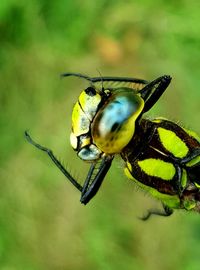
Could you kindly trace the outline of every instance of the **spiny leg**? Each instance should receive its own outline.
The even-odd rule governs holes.
[[[163,210],[153,209],[148,210],[147,214],[140,218],[138,218],[144,221],[148,220],[152,215],[164,216],[165,217],[170,216],[173,212],[173,210],[165,205],[163,203]]]
[[[51,150],[35,142],[30,136],[26,130],[25,135],[25,137],[29,143],[33,145],[40,150],[43,151],[48,154],[51,159],[55,164],[62,172],[66,177],[81,193],[81,203],[86,204],[95,196],[99,189],[111,165],[113,158],[113,156],[108,156],[103,158],[101,161],[100,165],[96,174],[94,178],[93,179],[95,169],[96,169],[97,162],[91,164],[91,165],[83,186],[80,185],[63,166],[55,156]]]
[[[145,101],[145,105],[143,110],[143,114],[144,113],[151,109],[153,106],[158,100],[164,92],[170,83],[172,78],[168,75],[164,75],[158,78],[151,82],[142,79],[125,77],[103,77],[89,77],[89,76],[78,73],[74,73],[68,72],[70,73],[65,73],[60,76],[63,77],[73,76],[85,79],[95,85],[95,83],[102,82],[109,82],[112,84],[113,82],[124,83],[130,83],[141,84],[142,88],[139,92],[140,92],[141,96],[144,100]]]
[[[106,76],[94,77],[90,77],[86,75],[78,73],[74,73],[68,72],[69,73],[65,73],[61,74],[61,77],[64,77],[73,76],[85,79],[95,84],[95,83],[103,81],[104,82],[121,82],[126,83],[124,82],[131,83],[136,83],[144,85],[144,86],[148,84],[149,82],[145,80],[136,78],[124,77],[118,77]]]
[[[45,152],[51,159],[59,169],[67,178],[78,190],[82,192],[83,188],[71,175],[63,166],[60,162],[54,155],[52,151],[52,150],[49,149],[35,142],[30,136],[26,130],[25,132],[25,137],[29,143],[33,145],[40,150]]]
[[[110,168],[111,164],[112,164],[113,156],[106,156],[106,157],[102,159],[99,168],[98,166],[98,171],[93,180],[93,172],[97,163],[91,165],[88,175],[84,183],[80,201],[82,202],[80,203],[86,204],[95,196],[99,189],[107,173]]]

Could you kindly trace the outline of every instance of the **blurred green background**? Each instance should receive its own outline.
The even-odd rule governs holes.
[[[100,270],[129,269],[151,270],[156,269],[168,270],[172,269],[195,270],[200,268],[200,215],[178,211],[170,218],[153,217],[146,223],[138,220],[137,216],[142,216],[148,208],[160,207],[159,203],[138,190],[123,174],[123,162],[117,158],[107,176],[97,196],[85,207],[79,203],[80,195],[51,162],[47,156],[27,143],[23,136],[24,129],[28,129],[35,140],[51,148],[75,176],[82,180],[89,166],[78,159],[69,144],[69,138],[71,122],[71,112],[79,94],[87,85],[84,81],[74,78],[60,79],[59,74],[65,72],[78,72],[93,76],[99,76],[99,72],[103,75],[130,76],[152,80],[163,74],[169,74],[174,78],[167,91],[148,115],[166,117],[200,133],[199,119],[200,105],[200,4],[193,0],[171,1],[151,0],[129,1],[111,1],[19,0],[0,0],[0,102],[1,106],[0,123],[0,150],[0,270],[71,270],[96,269]]]

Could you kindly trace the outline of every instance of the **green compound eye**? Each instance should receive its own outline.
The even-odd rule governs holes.
[[[164,118],[158,118],[151,120],[144,117],[144,113],[148,112],[156,103],[170,83],[172,77],[164,75],[151,82],[135,78],[111,77],[96,77],[92,78],[78,73],[66,73],[62,76],[73,76],[84,79],[89,82],[89,86],[81,93],[72,111],[72,129],[70,137],[70,141],[71,145],[81,159],[91,163],[90,168],[83,184],[81,184],[70,174],[56,157],[51,150],[33,141],[28,133],[25,132],[26,139],[37,148],[45,152],[66,177],[81,193],[81,203],[86,204],[96,195],[109,169],[116,154],[120,155],[125,163],[124,173],[135,184],[161,202],[163,206],[163,210],[149,210],[142,219],[146,220],[152,215],[168,216],[172,214],[174,209],[183,209],[189,211],[195,211],[200,213],[200,141],[199,137],[195,132],[183,128],[177,124]],[[79,174],[79,168],[77,170]]]

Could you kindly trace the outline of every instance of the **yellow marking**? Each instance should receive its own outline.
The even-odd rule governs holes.
[[[111,92],[111,91],[107,89],[103,91],[105,92],[103,93],[106,93],[108,96]]]
[[[177,136],[175,132],[160,127],[156,130],[158,130],[158,132],[161,142],[165,148],[167,150],[172,153],[175,157],[182,158],[184,158],[187,154],[189,150],[187,146],[184,141],[183,141]]]
[[[166,162],[162,160],[158,159],[149,158],[141,161],[138,161],[138,164],[140,167],[147,175],[161,178],[163,180],[172,180],[176,172],[175,168],[172,163]]]
[[[185,165],[188,167],[190,167],[200,162],[200,155],[194,158]]]
[[[131,163],[127,162],[126,163],[126,164],[130,172],[132,172],[132,167]]]
[[[187,173],[185,169],[182,170],[181,184],[183,188],[186,187],[187,181]]]
[[[82,110],[77,101],[73,109],[72,114],[72,129],[75,136],[78,136],[87,133],[89,130],[90,125],[90,121],[89,120],[85,114]]]
[[[93,96],[89,96],[85,91],[82,91],[79,97],[79,101],[84,112],[91,122],[92,119],[95,115],[97,111],[97,108],[101,100],[101,96],[97,93]]]
[[[78,142],[77,137],[73,134],[75,133],[71,132],[70,137],[70,142],[71,146],[75,149],[77,148]]]
[[[160,117],[159,118],[155,118],[152,122],[156,123],[160,123],[164,121],[162,120],[168,120],[166,118]]]
[[[134,181],[143,191],[145,191],[149,192],[152,196],[152,197],[156,198],[160,200],[166,205],[171,208],[180,208],[180,200],[178,196],[176,195],[170,195],[161,193],[155,189],[151,187],[145,185],[140,182],[133,177],[130,172],[128,168],[126,167],[125,166],[124,171],[125,175],[130,179]]]
[[[86,146],[86,145],[90,145],[91,144],[91,140],[90,137],[84,137],[82,138],[81,136],[80,141],[80,147],[82,148]]]
[[[129,170],[126,166],[124,169],[124,171],[125,175],[130,179],[134,180],[134,179]]]
[[[200,137],[193,131],[183,128],[186,133],[190,136],[194,138],[199,142],[200,142]]]

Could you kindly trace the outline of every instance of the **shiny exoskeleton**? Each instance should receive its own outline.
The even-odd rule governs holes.
[[[169,120],[157,118],[151,121],[143,118],[137,128],[137,131],[127,146],[123,150],[121,154],[126,163],[125,174],[142,188],[152,194],[152,196],[161,200],[164,206],[165,212],[160,212],[151,210],[145,218],[146,219],[152,213],[171,215],[173,209],[178,209],[178,208],[200,212],[200,194],[199,190],[200,184],[200,140],[195,133],[184,129]]]
[[[26,131],[25,135],[28,141],[41,150],[46,152],[71,183],[81,192],[81,203],[86,204],[95,196],[111,165],[113,159],[116,154],[120,154],[126,165],[124,170],[126,175],[144,190],[162,202],[163,206],[163,210],[151,210],[143,217],[143,221],[149,218],[151,214],[155,214],[164,216],[168,216],[176,209],[194,210],[200,213],[200,140],[195,132],[187,130],[172,122],[166,119],[159,118],[151,120],[143,119],[143,114],[151,109],[166,89],[171,81],[171,77],[166,75],[162,76],[151,82],[139,79],[132,78],[110,77],[98,77],[92,78],[76,73],[66,73],[62,76],[74,76],[85,79],[90,82],[89,87],[82,91],[73,109],[72,116],[72,131],[70,137],[70,141],[72,146],[82,160],[91,162],[91,167],[82,187],[63,166],[55,156],[51,150],[34,142]]]

